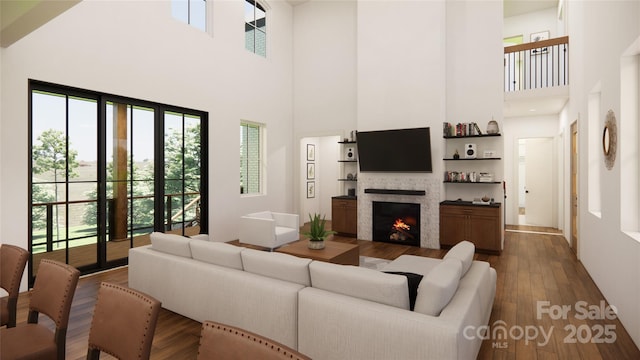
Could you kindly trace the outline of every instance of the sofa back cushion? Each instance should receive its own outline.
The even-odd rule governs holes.
[[[462,265],[461,278],[465,275],[471,266],[473,259],[475,251],[475,246],[472,242],[468,241],[462,241],[457,244],[449,250],[443,259],[455,258],[461,261]]]
[[[439,316],[443,308],[448,304],[458,288],[462,269],[462,264],[460,260],[453,258],[445,259],[426,275],[419,284],[417,296],[414,311],[428,315],[435,316]]]
[[[317,261],[313,261],[309,266],[312,287],[384,304],[408,310],[410,306],[407,279],[404,275],[387,274],[376,270],[347,265],[341,265]]]
[[[243,265],[241,255],[240,255],[244,248],[221,242],[213,242],[202,240],[193,239],[190,242],[192,257],[197,260],[217,265],[240,270],[243,270]]]
[[[191,249],[189,243],[191,239],[179,235],[171,234],[167,234],[159,232],[152,232],[150,235],[151,245],[152,243],[152,249],[166,253],[184,257],[191,258]]]
[[[311,259],[303,258],[281,253],[261,251],[253,249],[244,249],[241,254],[243,266],[245,271],[273,278],[300,284],[306,286],[310,286],[309,264],[311,263]]]

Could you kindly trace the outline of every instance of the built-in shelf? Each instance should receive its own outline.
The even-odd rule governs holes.
[[[422,196],[426,195],[426,191],[422,190],[413,190],[391,189],[386,189],[366,188],[368,189],[364,189],[364,193],[374,194],[397,195],[407,195]]]
[[[357,179],[338,179],[338,181],[357,181]]]
[[[340,141],[337,143],[342,144],[356,144],[356,141]]]
[[[501,160],[501,158],[497,157],[492,157],[488,158],[461,158],[457,159],[453,158],[445,158],[442,160],[449,161],[464,161],[483,160]]]
[[[465,138],[469,138],[488,137],[498,137],[502,135],[498,133],[499,134],[486,134],[476,135],[458,136],[443,136],[443,138],[448,139]]]
[[[338,162],[349,163],[357,163],[357,160],[338,160]]]
[[[474,182],[464,181],[444,181],[445,184],[501,184],[502,182],[493,181],[491,182],[478,181]]]

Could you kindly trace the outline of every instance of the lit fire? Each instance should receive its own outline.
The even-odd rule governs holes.
[[[404,231],[402,230],[406,231],[410,230],[410,226],[405,223],[402,219],[396,219],[394,225],[391,227],[395,230]]]

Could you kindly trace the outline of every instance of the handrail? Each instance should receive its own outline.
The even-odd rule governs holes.
[[[171,221],[174,221],[181,216],[187,210],[188,210],[199,202],[201,198],[201,196],[197,196],[197,197],[185,206],[184,207],[184,208],[179,211],[173,216],[171,217]]]
[[[504,54],[522,51],[530,50],[564,44],[569,44],[569,38],[570,37],[566,36],[545,40],[534,42],[520,44],[516,45],[508,46],[504,48]]]
[[[569,64],[568,54],[569,36],[562,36],[562,37],[504,47],[504,91],[508,92],[568,85],[569,77],[569,72],[568,68]]]

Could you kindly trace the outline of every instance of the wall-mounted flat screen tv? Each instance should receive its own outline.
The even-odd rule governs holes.
[[[430,137],[430,127],[401,129],[374,131],[363,131],[357,133],[357,143],[359,167],[361,172],[432,172]]]

